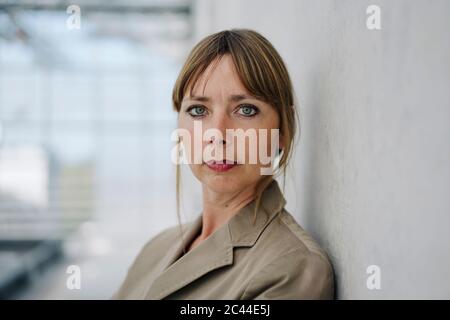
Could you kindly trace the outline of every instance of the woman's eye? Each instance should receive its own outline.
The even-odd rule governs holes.
[[[201,106],[191,106],[187,111],[191,116],[196,117],[203,116],[206,112],[205,107]]]
[[[239,114],[244,115],[242,116],[250,117],[256,115],[259,111],[260,110],[256,107],[252,105],[241,105],[239,109]]]

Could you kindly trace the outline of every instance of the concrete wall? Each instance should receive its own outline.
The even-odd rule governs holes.
[[[355,298],[450,298],[450,142],[450,35],[450,2],[443,0],[366,1],[356,0],[339,1],[257,0],[201,0],[196,2],[195,19],[196,41],[207,34],[227,28],[244,27],[255,29],[270,39],[284,58],[291,73],[300,104],[302,134],[294,160],[295,167],[287,186],[288,208],[298,220],[330,253],[336,272],[338,297],[342,299]],[[381,8],[381,30],[367,30],[366,25],[366,8],[373,3]],[[373,263],[381,268],[381,290],[368,290],[366,268]]]

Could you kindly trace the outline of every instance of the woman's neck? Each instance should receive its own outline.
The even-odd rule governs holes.
[[[218,193],[203,185],[203,207],[202,228],[200,238],[205,239],[224,224],[234,215],[251,202],[255,197],[255,186],[248,187],[242,190],[226,193]]]

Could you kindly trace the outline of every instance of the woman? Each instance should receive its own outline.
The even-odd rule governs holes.
[[[264,168],[272,168],[274,174],[284,173],[291,154],[296,127],[296,113],[291,81],[282,59],[267,39],[254,31],[245,29],[233,29],[208,36],[194,47],[181,71],[173,91],[173,105],[178,114],[178,128],[193,137],[202,146],[201,161],[194,161],[194,143],[187,144],[185,135],[179,139],[194,175],[202,183],[203,211],[194,222],[182,227],[174,226],[158,234],[145,245],[129,269],[125,281],[114,295],[116,299],[333,299],[333,270],[326,253],[296,222],[284,208],[286,202],[273,174],[262,174]],[[260,155],[260,147],[275,137],[279,147],[275,151],[271,143],[268,152],[277,158],[277,165],[264,163],[259,156],[256,162],[250,162],[252,152]],[[237,150],[236,136],[229,136],[226,130],[258,131],[257,144],[250,144],[250,138],[244,141],[244,150]],[[194,127],[200,124],[203,131],[213,129],[220,133],[207,139],[197,133]],[[205,150],[212,146],[215,151],[208,154]],[[271,134],[260,135],[261,129]]]

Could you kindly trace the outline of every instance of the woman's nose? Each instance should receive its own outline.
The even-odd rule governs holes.
[[[210,144],[214,142],[218,144],[222,144],[224,145],[228,143],[227,134],[227,130],[233,129],[232,128],[232,126],[226,114],[217,114],[212,123],[211,127],[221,133],[217,138],[215,134],[210,140]]]
[[[210,143],[216,143],[218,145],[226,145],[227,143],[225,138],[223,137],[225,136],[220,137],[212,136],[209,142]]]

